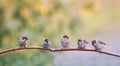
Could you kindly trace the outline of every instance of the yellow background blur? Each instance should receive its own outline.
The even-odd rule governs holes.
[[[40,46],[41,44],[41,42],[44,37],[48,37],[51,41],[52,43],[51,47],[58,48],[56,47],[61,47],[60,44],[60,39],[62,35],[66,34],[70,36],[71,47],[72,46],[77,46],[75,45],[74,45],[77,38],[84,38],[88,39],[102,33],[106,32],[110,32],[114,30],[119,31],[120,27],[120,1],[118,0],[0,0],[0,50],[9,49],[7,48],[17,47],[18,41],[20,37],[24,35],[27,36],[28,36],[29,40],[28,39],[27,45],[38,46],[36,45]],[[52,55],[48,52],[47,51],[31,50],[24,50],[20,51],[16,51],[9,53],[1,55],[0,56],[0,66],[53,66],[53,59]]]

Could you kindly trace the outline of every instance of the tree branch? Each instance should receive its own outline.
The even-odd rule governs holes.
[[[46,50],[53,52],[66,51],[89,51],[96,52],[109,55],[117,57],[120,57],[120,55],[118,54],[116,54],[104,51],[97,50],[91,49],[87,49],[73,48],[63,48],[65,49],[61,48],[54,49],[50,48],[45,48],[37,46],[25,46],[27,47],[23,47],[19,48],[20,47],[15,48],[11,48],[6,50],[0,51],[0,54],[2,54],[13,51],[19,50],[32,49]]]
[[[18,50],[31,49],[36,49],[47,50],[52,51],[52,50],[48,48],[44,48],[37,46],[25,46],[27,47],[23,47],[11,48],[6,50],[0,51],[0,55],[1,54],[9,52]]]

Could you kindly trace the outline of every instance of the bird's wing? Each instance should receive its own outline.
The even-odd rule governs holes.
[[[105,44],[107,43],[103,43],[105,42],[99,40],[98,42],[101,44],[107,45]]]
[[[88,41],[84,40],[83,39],[84,43],[88,44]]]

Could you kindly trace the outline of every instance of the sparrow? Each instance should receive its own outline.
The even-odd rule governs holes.
[[[83,39],[79,39],[78,38],[77,43],[78,48],[83,48],[83,50],[86,46],[87,43],[88,45],[88,41],[87,41]]]
[[[18,45],[20,47],[25,47],[26,43],[26,42],[28,39],[29,38],[25,36],[21,36],[23,37],[20,37]]]
[[[91,42],[93,46],[95,49],[96,50],[102,50],[103,49],[103,45],[106,45],[106,43],[104,43],[104,42],[97,39],[96,39]]]
[[[51,41],[47,38],[44,38],[42,42],[43,44],[43,48],[50,48]]]
[[[61,42],[62,48],[68,48],[69,46],[69,37],[67,35],[63,35],[61,39]]]

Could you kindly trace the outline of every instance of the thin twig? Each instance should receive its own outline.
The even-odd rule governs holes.
[[[120,55],[108,52],[104,51],[102,51],[91,49],[87,49],[73,48],[63,48],[65,49],[61,48],[57,48],[55,49],[49,48],[45,48],[38,46],[25,46],[27,47],[18,48],[20,47],[15,48],[11,48],[6,50],[0,51],[0,54],[3,54],[8,52],[20,50],[29,49],[33,49],[46,50],[53,52],[66,51],[89,51],[96,52],[109,55],[117,57],[120,57]]]
[[[36,49],[47,50],[52,51],[52,50],[48,48],[44,48],[37,46],[25,46],[27,47],[23,47],[11,48],[6,50],[0,51],[0,55],[1,54],[9,52],[18,50],[31,49]]]
[[[59,51],[88,51],[97,52],[103,54],[105,54],[113,56],[120,57],[120,55],[108,52],[104,51],[97,50],[91,49],[86,49],[74,48],[66,48],[64,49],[55,49],[54,52]]]

